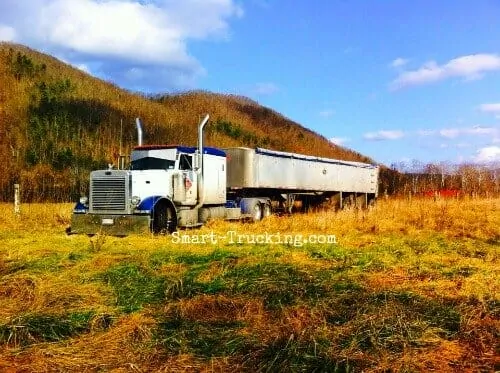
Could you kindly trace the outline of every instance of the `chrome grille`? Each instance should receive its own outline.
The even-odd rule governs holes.
[[[96,175],[92,178],[91,185],[91,206],[92,210],[113,211],[124,211],[126,208],[126,174],[116,175]]]

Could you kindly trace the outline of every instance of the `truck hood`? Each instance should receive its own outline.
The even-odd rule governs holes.
[[[172,179],[173,181],[173,175],[179,171],[171,170],[130,170],[131,182],[131,196],[138,196],[143,200],[146,198],[154,196],[162,196],[172,198],[173,190]]]

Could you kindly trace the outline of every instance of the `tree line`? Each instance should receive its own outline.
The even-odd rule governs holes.
[[[424,196],[480,196],[484,197],[495,196],[500,196],[500,163],[480,164],[467,163],[455,164],[446,162],[425,164],[415,160],[411,162],[403,162],[392,164],[390,168],[383,169],[381,172],[379,192],[383,195]]]

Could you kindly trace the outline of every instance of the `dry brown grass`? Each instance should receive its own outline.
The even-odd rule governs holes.
[[[71,205],[23,205],[20,216],[14,215],[12,205],[0,205],[0,304],[0,371],[14,372],[81,371],[139,372],[154,371],[176,372],[197,371],[213,372],[242,371],[312,370],[317,368],[373,372],[388,371],[439,371],[450,372],[493,371],[498,368],[500,324],[500,200],[380,200],[376,207],[367,211],[347,210],[335,213],[325,211],[289,216],[274,216],[256,224],[213,221],[198,230],[180,232],[189,235],[216,233],[222,235],[231,230],[244,234],[336,234],[337,245],[232,245],[222,242],[216,245],[174,245],[170,236],[133,236],[125,238],[106,237],[100,250],[93,250],[90,237],[66,236],[64,230],[70,219]],[[82,329],[71,329],[52,340],[42,334],[50,331],[42,320],[71,320],[82,313],[91,312]],[[127,308],[129,300],[140,306]]]

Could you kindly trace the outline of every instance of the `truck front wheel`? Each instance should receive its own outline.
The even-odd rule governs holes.
[[[171,233],[175,231],[177,226],[175,217],[175,213],[171,206],[169,206],[165,203],[159,203],[155,208],[153,214],[152,228],[152,232],[156,234],[167,233]]]

